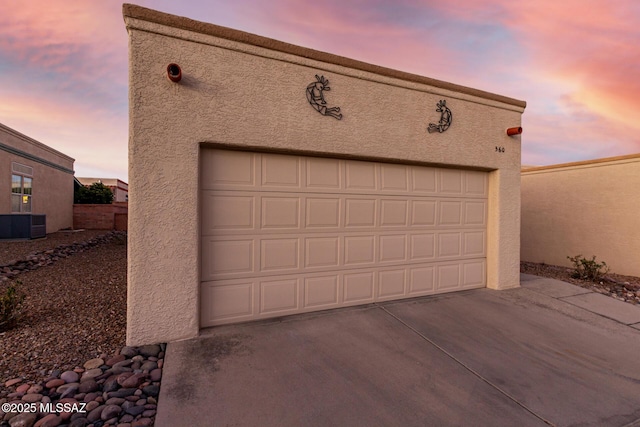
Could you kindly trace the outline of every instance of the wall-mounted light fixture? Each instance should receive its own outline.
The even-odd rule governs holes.
[[[180,66],[174,63],[170,63],[167,67],[167,76],[169,80],[176,83],[180,81],[182,77],[182,74]]]
[[[509,136],[513,136],[517,135],[522,134],[523,130],[523,128],[521,127],[511,127],[506,130],[507,135]]]

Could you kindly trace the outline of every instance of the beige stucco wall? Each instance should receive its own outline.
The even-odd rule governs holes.
[[[372,65],[126,4],[123,12],[130,39],[129,246],[128,328],[126,341],[131,345],[188,338],[198,335],[199,243],[199,154],[202,143],[222,147],[460,167],[490,171],[487,278],[489,288],[504,289],[519,286],[520,176],[520,137],[507,137],[505,128],[520,125],[524,102]],[[305,89],[319,74],[330,80],[331,91],[326,93],[328,107],[339,106],[344,117],[340,121],[319,114],[306,102]],[[427,125],[440,119],[435,103],[444,98],[453,113],[453,124],[445,133],[427,133]],[[180,83],[169,82],[165,70],[170,62],[181,65],[183,77]]]
[[[73,199],[74,183],[73,169],[74,159],[8,127],[0,124],[0,213],[7,214],[11,213],[11,187],[12,161],[33,168],[33,181],[32,214],[47,214],[47,234],[64,228],[73,227]]]
[[[572,266],[567,256],[582,255],[589,258],[594,255],[608,264],[614,273],[640,276],[640,263],[638,259],[640,252],[640,229],[638,219],[640,208],[640,155],[635,155],[553,166],[525,169],[522,173],[522,200],[521,257],[523,261],[540,262],[556,265]]]

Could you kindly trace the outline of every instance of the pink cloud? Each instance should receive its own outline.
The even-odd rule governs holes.
[[[584,2],[580,0],[409,0],[299,1],[293,0],[173,3],[154,0],[139,0],[145,6],[227,26],[383,66],[419,74],[527,100],[528,106],[524,116],[523,161],[554,163],[554,158],[564,161],[640,151],[640,139],[634,136],[640,129],[640,62],[638,58],[640,5],[634,0]],[[122,152],[115,157],[126,168],[126,132],[127,36],[122,17],[120,3],[77,0],[59,1],[31,0],[27,2],[0,2],[0,59],[7,68],[15,66],[10,85],[0,86],[0,121],[49,144],[63,144],[60,150],[78,159],[77,164],[99,164],[99,156],[112,156],[103,152],[92,157],[91,152],[112,143]],[[94,144],[86,145],[87,138],[97,135]]]
[[[514,2],[510,0],[452,0],[445,3],[447,12],[455,17],[472,21],[494,19],[512,31],[526,48],[535,69],[537,80],[564,86],[568,92],[573,102],[583,104],[589,111],[625,125],[640,128],[640,81],[637,77],[640,67],[638,60],[638,45],[640,41],[640,28],[637,24],[640,17],[640,8],[635,0],[622,0],[614,2],[590,2],[586,4],[580,0],[535,0]],[[489,16],[482,11],[495,11]]]
[[[584,2],[580,0],[527,0],[515,2],[511,0],[450,0],[431,4],[453,19],[474,23],[484,22],[498,24],[509,30],[522,46],[524,55],[512,64],[498,64],[524,80],[522,96],[528,101],[528,107],[523,117],[525,130],[523,137],[523,163],[546,164],[640,152],[640,101],[640,63],[638,55],[640,40],[640,5],[634,0]],[[499,91],[500,82],[496,82],[494,90]]]
[[[621,124],[615,125],[605,117],[593,113],[580,104],[572,105],[570,99],[565,99],[567,111],[549,113],[534,111],[530,111],[523,116],[523,126],[525,130],[522,140],[522,164],[543,165],[621,155],[640,152],[640,138],[635,136],[636,132],[633,127]]]
[[[252,15],[256,21],[263,20],[256,25],[262,28],[264,35],[315,49],[340,55],[383,66],[424,75],[424,63],[437,63],[442,67],[454,67],[458,60],[445,47],[424,39],[430,30],[424,27],[416,28],[405,25],[401,22],[396,22],[387,15],[389,8],[398,8],[397,4],[381,1],[368,1],[360,0],[348,3],[332,0],[320,2],[301,2],[293,0],[283,0],[264,3],[264,9],[253,10]],[[432,62],[430,58],[439,58]]]
[[[58,2],[33,0],[28,2],[0,2],[0,59],[4,65],[5,84],[0,85],[0,122],[13,128],[76,159],[76,170],[110,170],[120,178],[127,178],[127,111],[126,107],[127,63],[127,36],[122,17],[120,4],[109,2],[66,1]]]
[[[126,180],[127,172],[127,132],[126,120],[110,115],[108,111],[88,110],[81,105],[68,104],[61,107],[56,100],[39,97],[30,97],[23,94],[4,94],[0,109],[2,123],[76,159],[75,168],[78,176],[83,176],[80,172],[84,171],[85,176],[89,170],[109,170],[118,177]]]
[[[49,71],[86,79],[86,75],[108,77],[106,62],[119,62],[121,66],[126,67],[126,55],[122,55],[121,48],[126,45],[126,36],[120,8],[109,2],[94,2],[76,1],[55,2],[43,0],[22,1],[18,6],[11,2],[0,2],[0,51],[5,60],[10,60]]]

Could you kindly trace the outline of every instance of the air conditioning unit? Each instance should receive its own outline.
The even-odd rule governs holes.
[[[46,215],[22,214],[2,214],[0,217],[0,239],[34,239],[46,237]]]

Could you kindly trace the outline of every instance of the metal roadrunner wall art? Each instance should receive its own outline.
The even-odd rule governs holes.
[[[340,107],[335,107],[327,108],[323,93],[330,90],[329,81],[322,76],[315,75],[317,81],[314,82],[308,85],[306,89],[306,96],[308,101],[313,108],[321,114],[325,116],[331,116],[341,121],[342,115],[340,112]]]
[[[446,105],[446,100],[440,100],[437,104],[436,111],[441,113],[440,119],[438,123],[430,123],[427,129],[429,133],[437,132],[441,133],[447,130],[450,126],[452,122],[452,114],[450,110]]]

